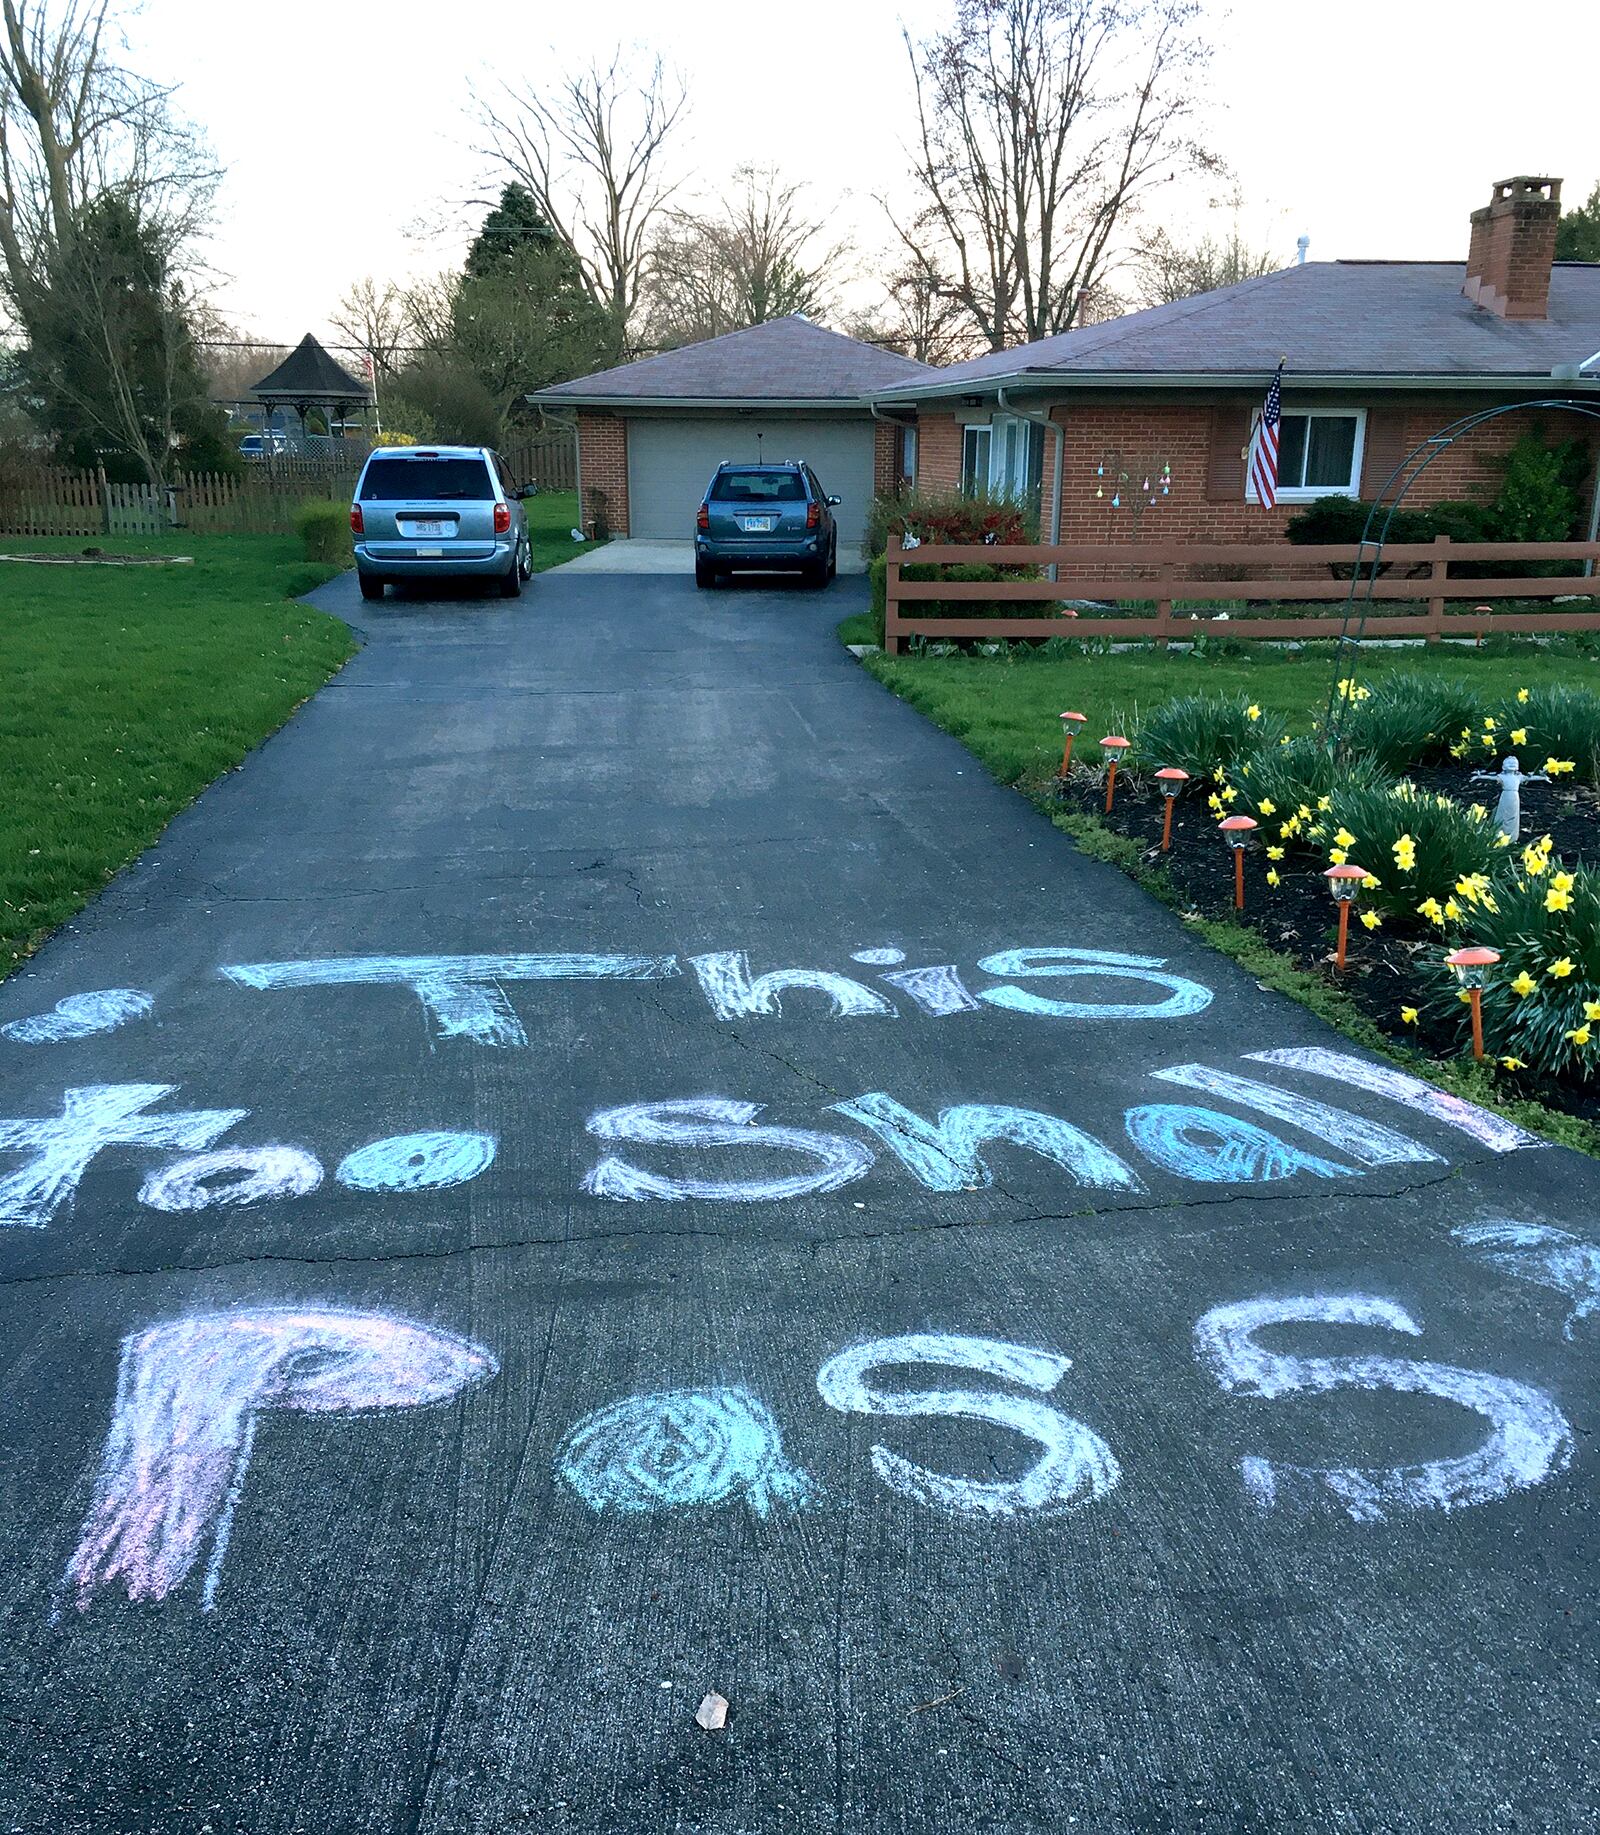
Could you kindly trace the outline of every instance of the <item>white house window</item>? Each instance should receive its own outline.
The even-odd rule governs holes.
[[[967,425],[963,430],[961,489],[966,495],[976,495],[988,489],[992,438],[990,425]]]
[[[1021,499],[1038,495],[1042,474],[1043,430],[1037,423],[1016,416],[996,413],[988,423],[968,425],[963,429],[962,490],[969,495],[986,494]]]
[[[901,451],[900,473],[911,485],[915,485],[917,466],[917,427],[906,424],[900,431]]]
[[[1366,412],[1362,408],[1308,412],[1284,411],[1280,422],[1278,500],[1303,503],[1325,495],[1359,496]],[[1247,480],[1246,500],[1258,500]]]

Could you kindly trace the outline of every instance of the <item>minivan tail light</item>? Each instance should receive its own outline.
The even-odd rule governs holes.
[[[350,527],[353,534],[360,535],[364,533],[364,520],[362,508],[359,504],[352,504],[350,515]]]
[[[509,532],[511,527],[511,512],[508,504],[497,502],[494,507],[493,516],[493,528],[495,534],[504,534]]]
[[[709,531],[710,522],[709,515],[709,508],[707,502],[702,502],[698,509],[696,523],[697,529],[702,532]]]
[[[820,506],[817,501],[813,500],[808,503],[806,522],[807,530],[814,530],[820,527]]]

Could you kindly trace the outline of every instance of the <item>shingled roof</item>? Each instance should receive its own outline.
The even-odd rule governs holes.
[[[934,372],[927,366],[813,323],[797,313],[537,391],[528,399],[551,405],[715,405],[735,403],[863,403],[874,394]]]
[[[250,392],[259,398],[276,397],[291,401],[369,401],[374,396],[370,385],[345,370],[309,332],[292,353],[267,376],[251,386]]]
[[[1112,381],[1134,386],[1234,377],[1257,381],[1284,357],[1293,378],[1548,381],[1561,366],[1578,366],[1600,353],[1600,264],[1557,263],[1552,274],[1547,319],[1505,319],[1464,297],[1462,263],[1339,261],[1307,264],[951,366],[936,373],[938,395],[1010,381],[1041,386]],[[899,384],[893,394],[914,397],[930,390]],[[1600,363],[1585,374],[1600,383]]]

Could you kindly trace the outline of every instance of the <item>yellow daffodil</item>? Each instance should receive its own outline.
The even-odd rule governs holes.
[[[1265,850],[1270,861],[1282,860],[1286,850],[1280,845],[1271,845]]]
[[[1249,777],[1252,768],[1247,762],[1240,767],[1242,777]]]
[[[1367,930],[1372,931],[1382,926],[1382,919],[1380,915],[1370,910],[1361,914],[1360,921]]]
[[[1530,875],[1539,875],[1545,872],[1547,863],[1545,855],[1535,848],[1529,847],[1524,849],[1522,857],[1523,866]]]
[[[1550,977],[1557,979],[1565,979],[1574,973],[1575,964],[1568,958],[1564,956],[1548,965],[1547,972]]]
[[[1229,785],[1223,788],[1221,792],[1222,801],[1226,803],[1230,803],[1237,799],[1237,791],[1233,786]]]
[[[1552,884],[1555,889],[1564,892],[1570,892],[1576,885],[1575,875],[1569,872],[1561,871],[1553,875]]]
[[[1491,717],[1485,715],[1484,722],[1484,730],[1491,733],[1495,731],[1498,723]]]
[[[1519,704],[1526,704],[1529,698],[1529,692],[1528,688],[1524,687],[1517,691],[1516,699]]]
[[[1221,814],[1223,806],[1221,799],[1217,794],[1213,793],[1207,797],[1207,805],[1214,813]]]
[[[1586,1024],[1568,1031],[1564,1036],[1580,1048],[1590,1042],[1591,1034],[1590,1027]]]
[[[1514,1056],[1506,1056],[1499,1061],[1506,1070],[1515,1071],[1526,1068],[1525,1062]]]
[[[1259,706],[1255,704],[1250,704],[1246,710],[1247,718],[1253,722],[1261,719],[1261,710]]]
[[[1296,813],[1298,818],[1303,821],[1307,821],[1311,819],[1313,813],[1309,806],[1302,802],[1298,807]]]
[[[1258,810],[1261,816],[1271,816],[1276,814],[1276,806],[1269,798],[1262,798],[1258,805]]]
[[[1227,773],[1225,767],[1219,766],[1213,771],[1213,777],[1215,782],[1220,785],[1226,783],[1227,779]]]
[[[1545,899],[1545,909],[1550,912],[1556,912],[1566,910],[1570,905],[1571,901],[1569,892],[1553,887],[1547,893]]]
[[[1593,1022],[1600,1021],[1600,1002],[1590,1001],[1584,1003],[1584,1016],[1586,1021]]]
[[[1459,920],[1462,914],[1460,906],[1454,897],[1450,897],[1444,902],[1444,915],[1452,921]]]
[[[1348,850],[1356,844],[1357,838],[1345,828],[1341,826],[1334,838],[1337,845]]]
[[[1347,850],[1341,847],[1336,847],[1330,850],[1329,858],[1332,865],[1341,866],[1346,864],[1348,857]]]
[[[1318,798],[1316,807],[1319,812],[1327,812],[1331,807],[1331,797],[1324,795]]]
[[[1575,769],[1575,762],[1547,758],[1545,762],[1545,772],[1552,777],[1573,773]]]
[[[1416,908],[1418,913],[1437,925],[1442,926],[1444,922],[1444,912],[1437,899],[1430,896],[1419,904]]]
[[[1403,1023],[1410,1025],[1414,1025],[1418,1022],[1419,1010],[1413,1006],[1403,1006],[1400,1010],[1400,1017]]]
[[[1516,728],[1511,730],[1509,737],[1512,743],[1519,746],[1527,744],[1527,728]]]
[[[1265,876],[1266,882],[1269,886],[1276,887],[1281,883],[1281,879],[1280,875],[1276,869],[1273,868],[1268,870]]]
[[[1510,984],[1512,990],[1521,997],[1525,998],[1536,991],[1537,984],[1524,968]]]

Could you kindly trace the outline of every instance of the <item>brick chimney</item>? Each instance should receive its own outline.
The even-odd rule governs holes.
[[[1473,212],[1464,294],[1480,306],[1507,319],[1544,319],[1547,315],[1548,296],[1560,211],[1560,179],[1520,176],[1495,183],[1489,205]]]

